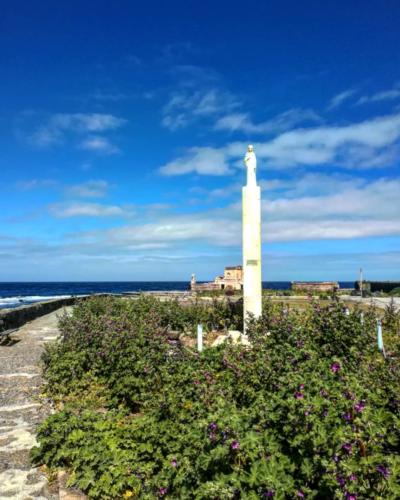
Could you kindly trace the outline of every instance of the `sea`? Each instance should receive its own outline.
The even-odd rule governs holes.
[[[189,281],[143,281],[141,282],[8,282],[0,282],[0,309],[11,308],[57,298],[66,298],[74,296],[80,296],[103,293],[114,293],[118,294],[123,293],[157,291],[184,291],[189,290]],[[291,281],[267,281],[263,283],[263,288],[282,290],[289,289],[291,285]],[[354,282],[339,282],[340,288],[353,288]]]

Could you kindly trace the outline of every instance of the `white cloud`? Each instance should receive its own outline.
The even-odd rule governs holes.
[[[212,116],[230,109],[233,109],[239,105],[236,99],[229,93],[216,88],[210,88],[205,90],[187,89],[181,89],[180,91],[172,93],[168,102],[163,109],[163,114],[162,125],[167,128],[173,131],[186,126],[197,119]]]
[[[327,107],[328,110],[332,110],[342,105],[345,101],[350,99],[354,94],[358,92],[358,90],[356,89],[349,89],[347,90],[342,92],[334,96],[330,101]]]
[[[322,120],[314,111],[307,109],[300,109],[294,108],[281,113],[269,120],[259,123],[253,123],[248,113],[234,113],[226,115],[218,119],[214,127],[218,130],[241,131],[247,133],[261,134],[262,133],[278,133],[292,128],[295,126],[305,122],[318,122]]]
[[[166,176],[179,175],[190,173],[196,173],[202,175],[227,175],[231,173],[228,165],[226,161],[225,154],[223,150],[207,147],[193,147],[195,148],[190,148],[184,156],[176,159],[162,166],[159,170],[161,174]]]
[[[107,205],[103,205],[95,203],[84,203],[73,202],[73,203],[50,205],[49,210],[52,215],[59,218],[82,217],[110,217],[132,215],[131,210],[120,206]]]
[[[301,128],[282,133],[270,141],[254,143],[255,149],[259,162],[259,168],[291,168],[301,166],[324,166],[331,167],[336,165],[347,168],[365,169],[393,166],[400,158],[400,113],[383,116],[357,123],[339,126],[325,126],[309,128]],[[242,158],[246,150],[247,142],[232,142],[221,148],[203,147],[190,148],[185,154],[160,168],[161,173],[165,175],[180,175],[193,172],[204,175],[224,175],[230,172],[230,165],[242,168]]]
[[[107,181],[101,180],[91,180],[84,183],[79,184],[71,186],[66,189],[66,192],[69,196],[78,197],[97,198],[106,196],[107,193],[110,186]]]
[[[355,177],[351,175],[335,173],[331,174],[311,172],[300,176],[294,176],[284,179],[280,178],[267,180],[261,179],[259,182],[260,187],[267,192],[269,197],[279,195],[289,199],[290,198],[308,195],[325,195],[339,192],[364,186],[367,182],[363,177]]]
[[[106,155],[118,154],[121,150],[111,142],[107,137],[101,136],[96,135],[94,136],[90,136],[83,140],[80,144],[80,148],[84,150],[95,152],[101,154],[108,154]]]
[[[371,95],[367,95],[360,97],[356,104],[364,104],[370,102],[375,102],[391,100],[395,100],[400,98],[400,80],[390,89],[384,90]]]
[[[351,187],[351,181],[348,182],[344,190],[334,192],[324,196],[309,196],[294,198],[282,198],[268,201],[267,194],[264,198],[263,209],[268,220],[274,218],[279,220],[288,219],[306,218],[312,220],[328,217],[333,218],[340,216],[345,216],[349,219],[379,219],[383,217],[396,219],[400,211],[400,179],[393,180],[382,179],[359,187]]]
[[[263,216],[263,242],[277,242],[315,240],[346,239],[396,235],[400,235],[400,196],[400,179],[383,179],[361,185],[358,178],[352,188],[350,179],[341,191],[320,195],[271,199],[270,193],[264,191],[262,208]],[[76,240],[99,246],[105,245],[117,248],[133,248],[137,245],[148,244],[162,245],[166,248],[192,248],[191,243],[206,244],[216,247],[239,247],[241,240],[241,205],[239,201],[222,209],[209,210],[194,214],[161,216],[148,223],[130,225],[103,231],[95,231],[76,235]]]
[[[327,126],[310,129],[299,129],[284,133],[269,142],[258,144],[256,150],[259,156],[268,160],[278,166],[315,165],[335,164],[347,167],[358,168],[369,168],[390,165],[396,156],[396,151],[390,149],[400,139],[400,114],[394,114],[373,119],[358,123],[342,126]]]
[[[212,242],[216,245],[226,246],[237,245],[240,232],[240,222],[229,217],[224,217],[219,213],[219,218],[215,219],[215,214],[209,213],[194,215],[172,216],[160,218],[157,222],[139,225],[121,227],[105,231],[95,231],[76,236],[92,243],[123,247],[127,248],[136,246],[140,244],[155,244],[170,247],[195,241]]]
[[[114,130],[125,124],[126,120],[110,114],[92,113],[57,113],[48,118],[45,124],[37,128],[30,137],[31,141],[37,146],[42,147],[47,147],[61,143],[67,133],[93,133],[104,132]]]

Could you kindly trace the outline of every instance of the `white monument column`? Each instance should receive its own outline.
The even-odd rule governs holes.
[[[250,314],[256,318],[260,317],[262,312],[262,285],[261,262],[261,195],[260,188],[256,183],[256,157],[254,151],[253,146],[249,145],[244,161],[247,168],[247,184],[242,188],[243,218],[243,287],[244,311],[244,323]],[[244,324],[244,332],[246,329],[245,322]]]

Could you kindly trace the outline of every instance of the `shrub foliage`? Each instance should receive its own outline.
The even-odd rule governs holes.
[[[47,347],[43,359],[48,394],[59,409],[41,425],[38,433],[39,447],[33,450],[33,461],[54,468],[63,467],[71,472],[71,482],[93,498],[107,499],[124,498],[234,499],[285,498],[400,499],[400,422],[399,313],[389,310],[383,318],[387,359],[377,350],[375,334],[376,312],[372,309],[365,313],[363,325],[357,308],[347,316],[336,301],[322,308],[316,302],[300,312],[266,300],[262,319],[250,323],[251,349],[229,344],[215,348],[206,348],[201,354],[170,341],[165,331],[167,325],[179,330],[191,330],[200,321],[215,328],[238,327],[241,319],[235,308],[227,303],[183,307],[175,302],[161,303],[155,299],[143,297],[136,301],[101,298],[91,299],[75,308],[72,316],[61,319],[62,341]]]

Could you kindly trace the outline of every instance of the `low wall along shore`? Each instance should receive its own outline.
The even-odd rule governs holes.
[[[0,332],[20,327],[26,323],[39,317],[50,313],[64,306],[72,305],[79,299],[75,297],[69,297],[71,298],[56,299],[44,302],[22,306],[17,308],[0,311]]]
[[[73,305],[79,301],[87,299],[92,296],[107,296],[122,297],[132,299],[139,297],[142,293],[136,292],[131,294],[103,293],[74,297],[55,299],[22,306],[16,308],[0,310],[0,332],[21,327],[28,322],[42,316],[50,313],[65,306]],[[172,298],[180,298],[189,295],[185,292],[143,292],[146,294],[156,296],[161,300],[169,300]]]

